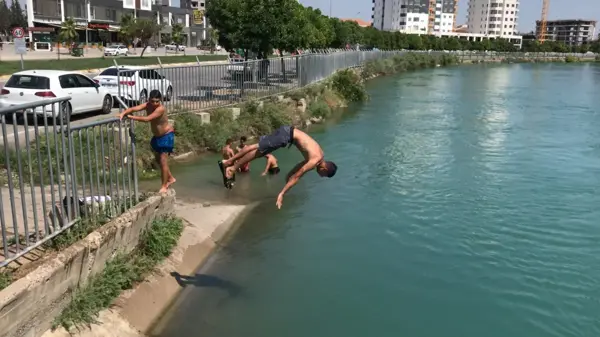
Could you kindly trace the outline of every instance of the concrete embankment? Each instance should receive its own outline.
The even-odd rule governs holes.
[[[243,205],[219,205],[176,203],[175,208],[175,214],[184,220],[186,225],[177,246],[169,258],[159,265],[156,272],[132,290],[124,292],[114,303],[113,307],[100,312],[97,323],[79,331],[70,333],[62,328],[52,331],[48,330],[42,337],[66,337],[70,336],[91,337],[125,336],[123,337],[145,336],[159,319],[167,311],[182,289],[172,275],[173,271],[183,275],[192,275],[236,228],[240,224],[243,217],[252,207]]]
[[[82,240],[62,251],[49,254],[35,268],[0,292],[0,337],[72,336],[76,334],[83,336],[142,336],[168,308],[181,289],[171,273],[176,272],[182,275],[193,274],[228,235],[237,227],[242,217],[251,207],[243,205],[220,205],[176,203],[174,191],[165,196],[153,196],[142,202],[133,209],[95,231]],[[52,322],[70,301],[71,290],[86,284],[90,277],[101,272],[107,262],[119,252],[130,252],[138,245],[142,231],[158,216],[174,213],[186,223],[182,236],[173,252],[146,281],[123,293],[114,303],[112,308],[100,312],[97,324],[70,333],[61,328],[51,331]]]

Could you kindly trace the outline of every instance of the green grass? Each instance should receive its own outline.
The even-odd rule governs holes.
[[[123,290],[130,289],[137,283],[142,281],[161,261],[168,257],[180,238],[184,226],[182,220],[170,215],[155,219],[149,227],[142,235],[139,246],[130,255],[120,254],[106,264],[105,269],[100,273],[90,278],[86,285],[75,290],[70,302],[53,323],[53,329],[61,326],[68,330],[72,328],[90,324],[95,322],[99,312],[104,309],[109,307],[113,300],[118,297]]]
[[[114,66],[114,58],[91,58],[39,60],[24,60],[25,69],[65,70],[81,70],[103,68]],[[148,56],[143,58],[132,56],[116,58],[118,64],[129,65],[158,65],[157,56]],[[0,61],[0,75],[9,75],[22,70],[20,61]],[[159,56],[162,64],[185,63],[192,62],[196,62],[196,56],[185,56]],[[199,61],[218,61],[227,59],[227,55],[198,55]]]

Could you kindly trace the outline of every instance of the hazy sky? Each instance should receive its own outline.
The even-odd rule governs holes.
[[[303,5],[320,8],[324,14],[329,15],[330,2],[334,16],[344,18],[359,18],[370,21],[371,17],[372,0],[299,0]],[[599,20],[600,16],[600,0],[550,0],[549,19],[573,19],[578,18]],[[541,13],[542,0],[522,0],[520,5],[521,11],[519,21],[519,31],[524,32],[533,30],[535,26],[535,20],[539,20]],[[466,7],[469,0],[459,0],[459,16],[457,20],[457,24],[466,23]]]

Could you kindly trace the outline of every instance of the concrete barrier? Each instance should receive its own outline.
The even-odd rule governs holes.
[[[0,337],[30,337],[41,336],[51,325],[54,318],[58,316],[70,300],[70,290],[85,284],[91,276],[103,270],[106,262],[115,256],[115,252],[131,252],[138,244],[141,233],[155,217],[173,212],[175,201],[175,194],[172,190],[169,194],[162,196],[152,196],[121,216],[106,224],[78,242],[62,251],[50,253],[42,259],[36,268],[0,292]]]
[[[209,124],[210,122],[210,114],[205,112],[199,112],[195,114],[198,115],[200,117],[202,125],[203,124]]]

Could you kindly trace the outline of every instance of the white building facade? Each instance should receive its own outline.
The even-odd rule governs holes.
[[[398,31],[406,33],[423,34],[435,34],[452,32],[455,24],[457,5],[458,0],[373,0],[373,9],[372,19],[374,28],[387,31]]]
[[[467,29],[468,33],[476,34],[493,35],[507,38],[518,34],[519,0],[469,0],[468,12]]]

